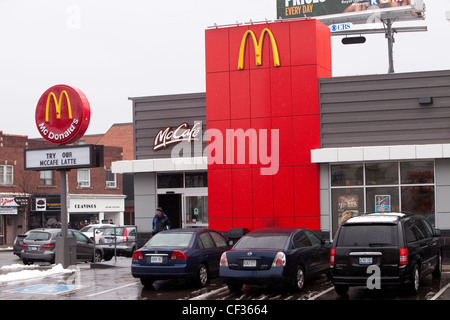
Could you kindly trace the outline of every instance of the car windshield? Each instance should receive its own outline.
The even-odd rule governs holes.
[[[288,234],[282,233],[252,233],[246,235],[239,240],[236,244],[233,249],[283,249],[289,236]]]
[[[44,241],[48,240],[51,238],[51,234],[46,232],[29,232],[31,233],[27,236],[26,240]]]
[[[149,240],[143,247],[188,247],[191,240],[193,236],[193,233],[158,233]]]
[[[92,226],[86,226],[84,227],[81,229],[80,228],[80,232],[89,232],[94,231],[92,230],[97,227]]]
[[[350,247],[362,247],[385,246],[394,246],[398,245],[397,232],[397,226],[392,224],[349,224],[344,226],[343,225],[338,237],[337,246]]]

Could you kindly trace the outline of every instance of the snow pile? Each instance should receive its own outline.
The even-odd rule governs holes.
[[[62,273],[73,273],[77,270],[69,268],[65,270],[61,264],[59,264],[54,266],[50,269],[46,270],[32,270],[33,269],[40,266],[26,266],[18,264],[17,265],[3,266],[0,270],[8,270],[21,268],[28,267],[23,270],[15,272],[8,272],[10,273],[0,275],[0,283],[4,282],[20,280],[26,280],[35,278],[51,276],[52,275]],[[26,270],[30,268],[31,270]]]

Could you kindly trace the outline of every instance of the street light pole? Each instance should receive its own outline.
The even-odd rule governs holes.
[[[394,32],[392,28],[392,23],[391,19],[387,19],[386,23],[382,22],[386,25],[386,31],[385,35],[388,41],[388,52],[389,66],[388,73],[394,73],[394,69],[393,50],[393,44],[395,41],[394,36]]]

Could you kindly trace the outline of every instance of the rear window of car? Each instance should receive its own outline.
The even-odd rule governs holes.
[[[143,247],[188,247],[190,243],[194,233],[158,233],[151,238]]]
[[[337,241],[337,246],[350,247],[364,247],[387,246],[394,246],[398,245],[397,229],[397,225],[391,224],[349,224],[341,227]]]
[[[51,238],[51,234],[46,232],[30,232],[30,233],[26,238],[26,240],[45,241],[48,240]]]
[[[122,236],[124,233],[125,228],[121,227],[117,228],[118,227],[114,228],[109,228],[104,231],[103,235],[115,235]]]
[[[251,233],[253,234],[248,234],[243,237],[238,241],[234,247],[234,249],[282,249],[285,247],[287,240],[289,236],[287,234],[275,233]]]

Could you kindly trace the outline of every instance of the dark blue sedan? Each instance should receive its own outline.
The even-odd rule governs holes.
[[[229,249],[227,242],[223,236],[214,230],[208,229],[171,229],[156,234],[140,249],[134,252],[132,259],[131,272],[133,277],[140,278],[141,282],[144,286],[152,286],[155,280],[174,279],[184,279],[195,280],[199,286],[205,286],[213,273],[218,274],[219,262],[222,253]]]
[[[299,290],[303,288],[306,279],[316,275],[329,272],[329,262],[330,244],[322,240],[313,232],[307,229],[279,228],[269,228],[252,231],[248,233],[239,240],[230,251],[223,253],[220,262],[220,276],[232,291],[239,291],[244,284],[284,284],[290,285]]]

